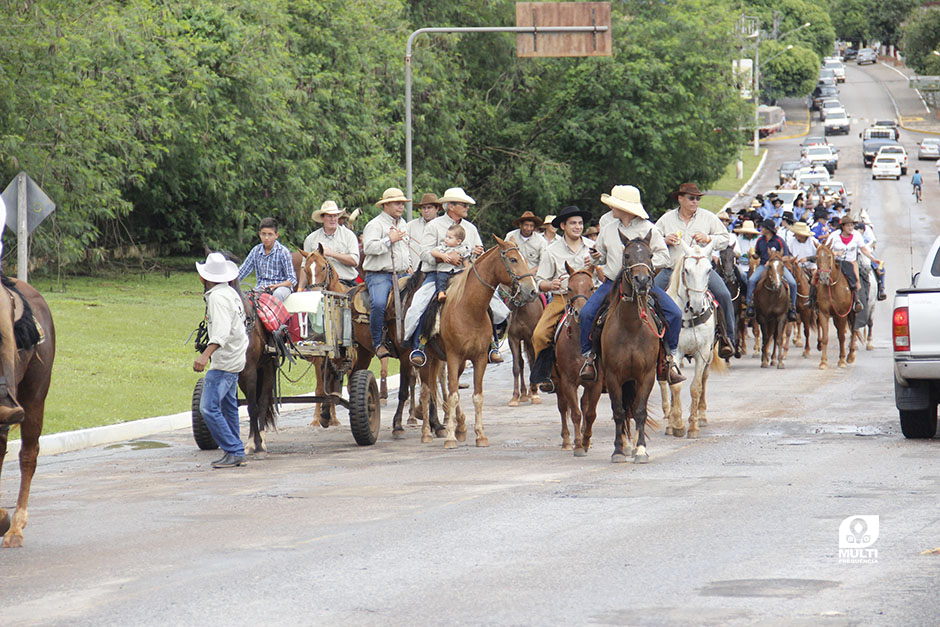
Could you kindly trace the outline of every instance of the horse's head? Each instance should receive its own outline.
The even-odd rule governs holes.
[[[816,255],[816,259],[819,282],[822,285],[829,285],[833,283],[832,278],[832,272],[836,267],[835,260],[835,256],[831,249],[824,244],[820,244],[817,248]]]
[[[576,321],[580,321],[580,312],[582,307],[592,294],[594,289],[593,276],[593,265],[580,270],[574,270],[566,260],[565,265],[568,276],[568,280],[566,296],[566,308]]]
[[[765,288],[775,291],[780,290],[783,282],[784,265],[782,256],[779,251],[772,250],[767,261],[765,271]]]
[[[735,271],[736,261],[737,261],[733,246],[729,246],[719,252],[717,268],[721,276],[726,283],[734,284],[737,280]]]
[[[629,240],[619,231],[617,232],[624,246],[622,257],[621,284],[621,293],[630,298],[635,294],[645,297],[651,288],[653,279],[652,252],[650,244],[652,231],[649,231],[645,237]]]
[[[530,269],[518,246],[512,241],[504,241],[494,234],[493,236],[497,244],[502,262],[502,267],[497,269],[496,274],[498,283],[511,286],[510,304],[520,307],[532,301],[537,297],[539,292],[534,272]]]
[[[681,262],[679,284],[680,300],[687,300],[686,309],[696,316],[703,314],[708,309],[709,301],[707,293],[709,277],[711,270],[712,245],[710,244],[703,248],[697,245],[691,247],[682,242],[684,254]],[[685,299],[681,298],[681,293],[685,291]]]
[[[301,268],[306,280],[305,285],[307,290],[320,289],[330,289],[330,285],[335,281],[336,275],[335,270],[324,254],[323,248],[322,244],[319,244],[317,250],[312,252],[299,251],[304,259]]]

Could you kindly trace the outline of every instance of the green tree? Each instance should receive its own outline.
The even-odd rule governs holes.
[[[869,14],[872,0],[830,0],[829,11],[836,37],[841,40],[858,43],[867,42],[870,36],[870,28]]]
[[[905,56],[907,64],[916,71],[921,74],[935,75],[940,74],[940,58],[932,53],[940,44],[940,7],[930,7],[915,10],[905,23],[903,30],[903,40]]]
[[[819,58],[813,50],[802,46],[795,46],[789,50],[780,42],[772,41],[762,47],[762,53],[769,60],[761,64],[760,75],[763,92],[777,98],[786,96],[797,97],[809,95],[816,86],[819,74]]]
[[[876,0],[870,2],[868,9],[869,30],[871,39],[878,41],[884,45],[898,45],[902,39],[901,25],[914,8],[924,4],[923,0],[893,0],[889,2],[881,2]]]

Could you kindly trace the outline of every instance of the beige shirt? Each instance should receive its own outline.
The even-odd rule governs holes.
[[[610,223],[618,220],[618,218],[614,215],[612,210],[602,215],[598,223],[598,230],[603,229],[606,225]]]
[[[647,233],[652,233],[650,243],[653,254],[653,271],[671,265],[669,252],[662,235],[650,221],[635,216],[625,227],[621,221],[611,222],[601,229],[594,247],[601,255],[601,261],[605,277],[610,280],[614,280],[620,272],[622,265],[623,244],[618,234],[622,232],[626,239],[646,238]]]
[[[568,271],[565,266],[566,262],[576,271],[584,268],[588,265],[585,261],[585,257],[589,255],[595,243],[583,236],[578,244],[573,248],[569,246],[564,237],[558,237],[547,247],[538,267],[537,276],[537,281],[550,281],[564,276],[561,291],[567,290],[567,279]]]
[[[437,260],[430,255],[431,251],[444,242],[448,227],[456,223],[449,215],[445,214],[436,218],[428,223],[425,228],[420,247],[420,256],[422,263],[422,270],[427,271],[437,271]],[[465,237],[462,243],[472,252],[476,246],[482,246],[482,241],[475,226],[466,219],[462,219],[459,224],[465,229]]]
[[[358,265],[360,257],[359,245],[355,233],[339,224],[332,235],[327,235],[323,227],[311,233],[304,241],[303,248],[306,253],[316,251],[319,244],[331,249],[338,253],[351,255],[356,262],[352,265],[347,265],[335,259],[331,259],[332,264],[341,279],[349,281],[355,280],[358,276]]]
[[[416,271],[420,260],[421,243],[424,231],[428,222],[419,213],[418,217],[407,223],[407,230],[409,237],[409,247],[411,258],[412,269]]]
[[[406,227],[405,221],[400,218],[396,220],[383,211],[366,225],[362,233],[363,247],[363,270],[373,272],[393,272],[392,258],[394,255],[394,271],[401,273],[406,272],[410,266],[411,260],[407,242],[403,239],[392,244],[389,235],[389,231],[392,227],[403,231]]]
[[[711,238],[714,252],[722,250],[730,244],[731,235],[715,214],[705,209],[698,209],[687,224],[680,218],[678,208],[665,213],[656,223],[656,227],[663,236],[673,233],[681,232],[681,239],[690,247],[695,245],[692,238],[695,233],[700,232],[704,233]],[[669,246],[670,255],[673,265],[684,254],[681,245]]]
[[[506,234],[505,240],[513,239],[518,246],[530,269],[538,268],[541,260],[548,245],[544,237],[536,231],[527,239],[522,236],[518,228]]]
[[[240,372],[245,368],[248,339],[245,323],[245,315],[242,299],[234,288],[224,283],[218,283],[205,293],[208,339],[208,344],[216,344],[220,347],[211,354],[209,369],[220,370],[227,372]]]

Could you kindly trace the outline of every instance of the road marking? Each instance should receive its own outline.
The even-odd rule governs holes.
[[[881,61],[880,64],[892,70],[901,75],[904,79],[909,81],[910,77],[905,74],[896,68]],[[914,89],[915,92],[921,100],[926,112],[929,114],[930,110],[928,106],[923,97],[918,90]],[[895,106],[896,110],[898,108]]]

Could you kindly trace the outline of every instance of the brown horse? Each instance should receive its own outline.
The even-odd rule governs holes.
[[[737,267],[737,260],[734,248],[729,246],[719,252],[718,260],[714,264],[716,270],[720,275],[732,298],[732,309],[735,322],[735,333],[739,351],[735,355],[739,357],[746,352],[745,343],[749,321],[746,316],[746,281],[740,277]]]
[[[799,318],[798,322],[787,325],[787,329],[784,354],[788,354],[791,334],[794,328],[797,332],[797,337],[793,339],[793,344],[798,347],[802,345],[804,349],[802,355],[806,359],[810,354],[810,331],[817,327],[817,313],[810,301],[810,279],[804,269],[796,263],[795,259],[787,256],[784,260],[786,268],[790,271],[797,283],[797,313]],[[800,340],[801,330],[804,339]],[[817,330],[817,343],[819,335]]]
[[[452,449],[466,439],[465,417],[459,405],[459,376],[465,361],[470,360],[473,366],[476,446],[481,447],[490,446],[483,427],[483,380],[492,334],[492,325],[486,310],[498,284],[512,285],[511,302],[523,304],[536,298],[538,290],[534,275],[516,246],[493,235],[497,245],[484,253],[450,283],[446,300],[440,309],[439,330],[431,333],[427,348],[428,362],[421,369],[421,406],[424,419],[422,430],[422,442],[431,442],[428,405],[441,368],[445,360],[447,365],[448,389],[445,448]],[[436,316],[430,316],[427,324],[436,326]]]
[[[765,368],[775,364],[778,369],[784,369],[784,334],[790,302],[786,283],[783,278],[784,274],[784,262],[778,251],[772,251],[765,265],[765,271],[755,287],[753,297],[755,316],[762,333],[761,367]],[[773,352],[768,351],[772,340]]]
[[[509,403],[510,408],[519,406],[521,402],[530,402],[534,404],[541,404],[537,386],[527,384],[524,375],[524,367],[527,358],[530,368],[534,365],[535,357],[532,336],[542,314],[544,307],[540,298],[519,306],[511,306],[508,325],[507,336],[513,360],[513,380],[514,386],[512,398]]]
[[[586,456],[590,443],[597,405],[603,389],[603,371],[599,366],[595,382],[582,383],[579,372],[584,362],[580,349],[580,310],[594,291],[592,266],[576,271],[566,263],[566,270],[569,276],[567,290],[564,296],[566,300],[565,314],[556,340],[553,379],[557,392],[557,405],[561,420],[562,450],[573,450],[567,422],[569,415],[574,433],[574,457]],[[578,386],[585,387],[578,403]]]
[[[840,349],[838,367],[843,368],[849,363],[853,363],[855,359],[855,334],[853,333],[855,314],[853,306],[853,298],[848,283],[834,254],[824,243],[817,248],[817,271],[818,275],[817,300],[819,323],[821,362],[819,368],[825,370],[828,366],[827,348],[829,336],[829,319],[834,322],[839,337]],[[848,355],[846,355],[846,346],[847,334],[849,343]]]
[[[616,428],[612,462],[619,463],[628,461],[626,451],[632,450],[634,463],[646,463],[649,459],[646,447],[645,432],[648,400],[655,382],[660,341],[649,305],[649,295],[653,282],[652,252],[650,246],[651,232],[641,239],[627,240],[623,234],[619,234],[624,247],[621,272],[609,297],[610,303],[607,320],[601,335],[601,361]],[[630,429],[628,420],[632,417],[636,424],[637,437],[635,450],[630,440]]]
[[[24,545],[23,531],[28,521],[27,507],[31,484],[36,467],[44,416],[44,404],[49,388],[55,352],[55,330],[51,313],[45,300],[34,288],[25,283],[16,280],[8,282],[18,290],[24,303],[28,304],[36,323],[42,328],[40,342],[30,348],[17,351],[16,368],[16,385],[15,394],[25,412],[25,418],[20,427],[22,439],[20,453],[20,487],[12,522],[7,511],[0,507],[0,533],[5,534],[2,544],[3,548],[18,548]],[[9,426],[2,426],[0,430],[0,470],[7,451]],[[19,337],[21,324],[14,332]],[[3,293],[0,297],[7,298]]]

